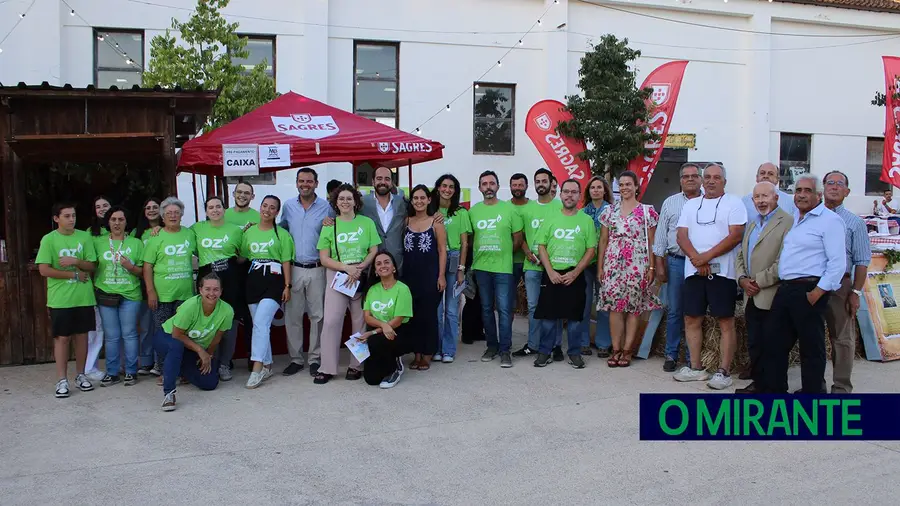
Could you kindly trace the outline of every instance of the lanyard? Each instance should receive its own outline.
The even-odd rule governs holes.
[[[113,275],[118,277],[118,272],[120,264],[121,254],[122,247],[124,246],[124,239],[121,241],[117,249],[114,249],[114,243],[110,235],[109,242],[109,247],[113,257],[114,271]]]

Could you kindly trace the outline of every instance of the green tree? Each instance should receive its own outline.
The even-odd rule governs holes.
[[[653,151],[645,148],[647,142],[659,140],[659,135],[648,130],[644,125],[648,121],[651,111],[647,104],[652,88],[639,89],[636,84],[636,75],[633,62],[641,56],[641,51],[629,48],[627,38],[620,40],[613,35],[607,33],[581,60],[578,85],[583,95],[567,96],[567,108],[574,117],[571,121],[560,123],[559,128],[560,133],[584,140],[587,146],[586,150],[578,155],[581,159],[590,161],[594,174],[616,176],[627,168],[628,163],[638,157],[648,155]]]
[[[204,88],[221,90],[209,121],[204,130],[216,128],[245,114],[277,97],[273,79],[265,74],[267,62],[261,62],[248,72],[240,65],[233,62],[233,58],[246,58],[250,55],[246,48],[247,38],[237,35],[238,23],[228,23],[219,11],[228,5],[231,0],[198,0],[196,8],[186,23],[173,18],[171,30],[167,29],[165,34],[154,37],[151,42],[151,58],[147,69],[142,76],[145,87],[159,85],[165,88],[179,86],[186,89]],[[181,33],[178,42],[171,31]]]

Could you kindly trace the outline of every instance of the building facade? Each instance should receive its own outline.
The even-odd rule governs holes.
[[[545,164],[523,130],[528,108],[541,99],[560,99],[577,92],[579,61],[592,43],[608,32],[627,39],[643,55],[636,64],[640,80],[662,63],[682,58],[689,61],[670,133],[675,134],[653,179],[647,198],[655,202],[677,187],[677,167],[681,161],[722,162],[728,170],[728,190],[743,195],[751,190],[757,165],[770,160],[782,167],[783,188],[790,189],[793,176],[808,169],[819,176],[836,169],[849,174],[852,193],[847,205],[864,213],[884,186],[879,180],[885,110],[870,104],[877,91],[884,91],[882,55],[900,55],[900,4],[890,0],[677,0],[591,1],[569,0],[232,0],[223,14],[250,38],[248,65],[266,60],[278,92],[289,90],[406,130],[444,143],[445,159],[414,167],[413,183],[431,184],[442,173],[453,172],[478,201],[477,175],[488,168],[499,173],[504,187],[513,172],[531,173]],[[188,19],[195,0],[8,0],[0,4],[0,45],[0,81],[9,86],[18,82],[129,87],[140,83],[141,71],[151,59],[151,39],[166,32],[172,18]],[[257,195],[295,196],[294,170],[258,179]],[[328,164],[320,167],[320,178],[365,181],[366,174],[353,175],[348,164]],[[191,196],[190,177],[180,176],[180,195]],[[406,170],[400,170],[400,185],[407,186]]]

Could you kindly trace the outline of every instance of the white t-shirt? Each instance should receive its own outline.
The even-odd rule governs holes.
[[[728,236],[730,226],[747,224],[747,211],[742,201],[739,197],[727,193],[720,197],[711,199],[705,198],[691,199],[684,204],[677,226],[679,228],[687,228],[689,239],[699,254],[710,250]],[[727,253],[714,259],[709,263],[715,270],[714,264],[718,264],[718,275],[731,279],[736,279],[735,266],[737,247]],[[694,275],[697,271],[690,261],[685,261],[685,278]]]
[[[877,203],[875,211],[877,215],[884,215],[891,214],[884,206],[881,202],[885,199],[882,197],[877,199]],[[890,201],[887,205],[893,209],[897,210],[900,203],[898,203],[898,199],[894,198]]]

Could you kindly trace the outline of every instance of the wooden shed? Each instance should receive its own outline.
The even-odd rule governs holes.
[[[219,92],[136,87],[128,90],[62,87],[49,86],[46,82],[39,86],[0,86],[0,189],[2,201],[0,208],[0,239],[5,245],[5,258],[0,258],[0,365],[52,362],[53,345],[46,302],[46,282],[39,274],[33,260],[41,237],[53,228],[49,209],[61,194],[80,203],[102,192],[114,191],[129,183],[130,175],[114,174],[120,166],[124,172],[132,164],[142,164],[142,177],[155,178],[162,197],[176,192],[176,149],[200,130],[210,114]],[[29,187],[30,182],[58,169],[61,164],[69,164],[64,186],[50,191],[44,186]],[[105,164],[107,178],[97,178],[91,164]],[[82,204],[79,208],[78,228],[86,228],[82,216],[90,216]]]

